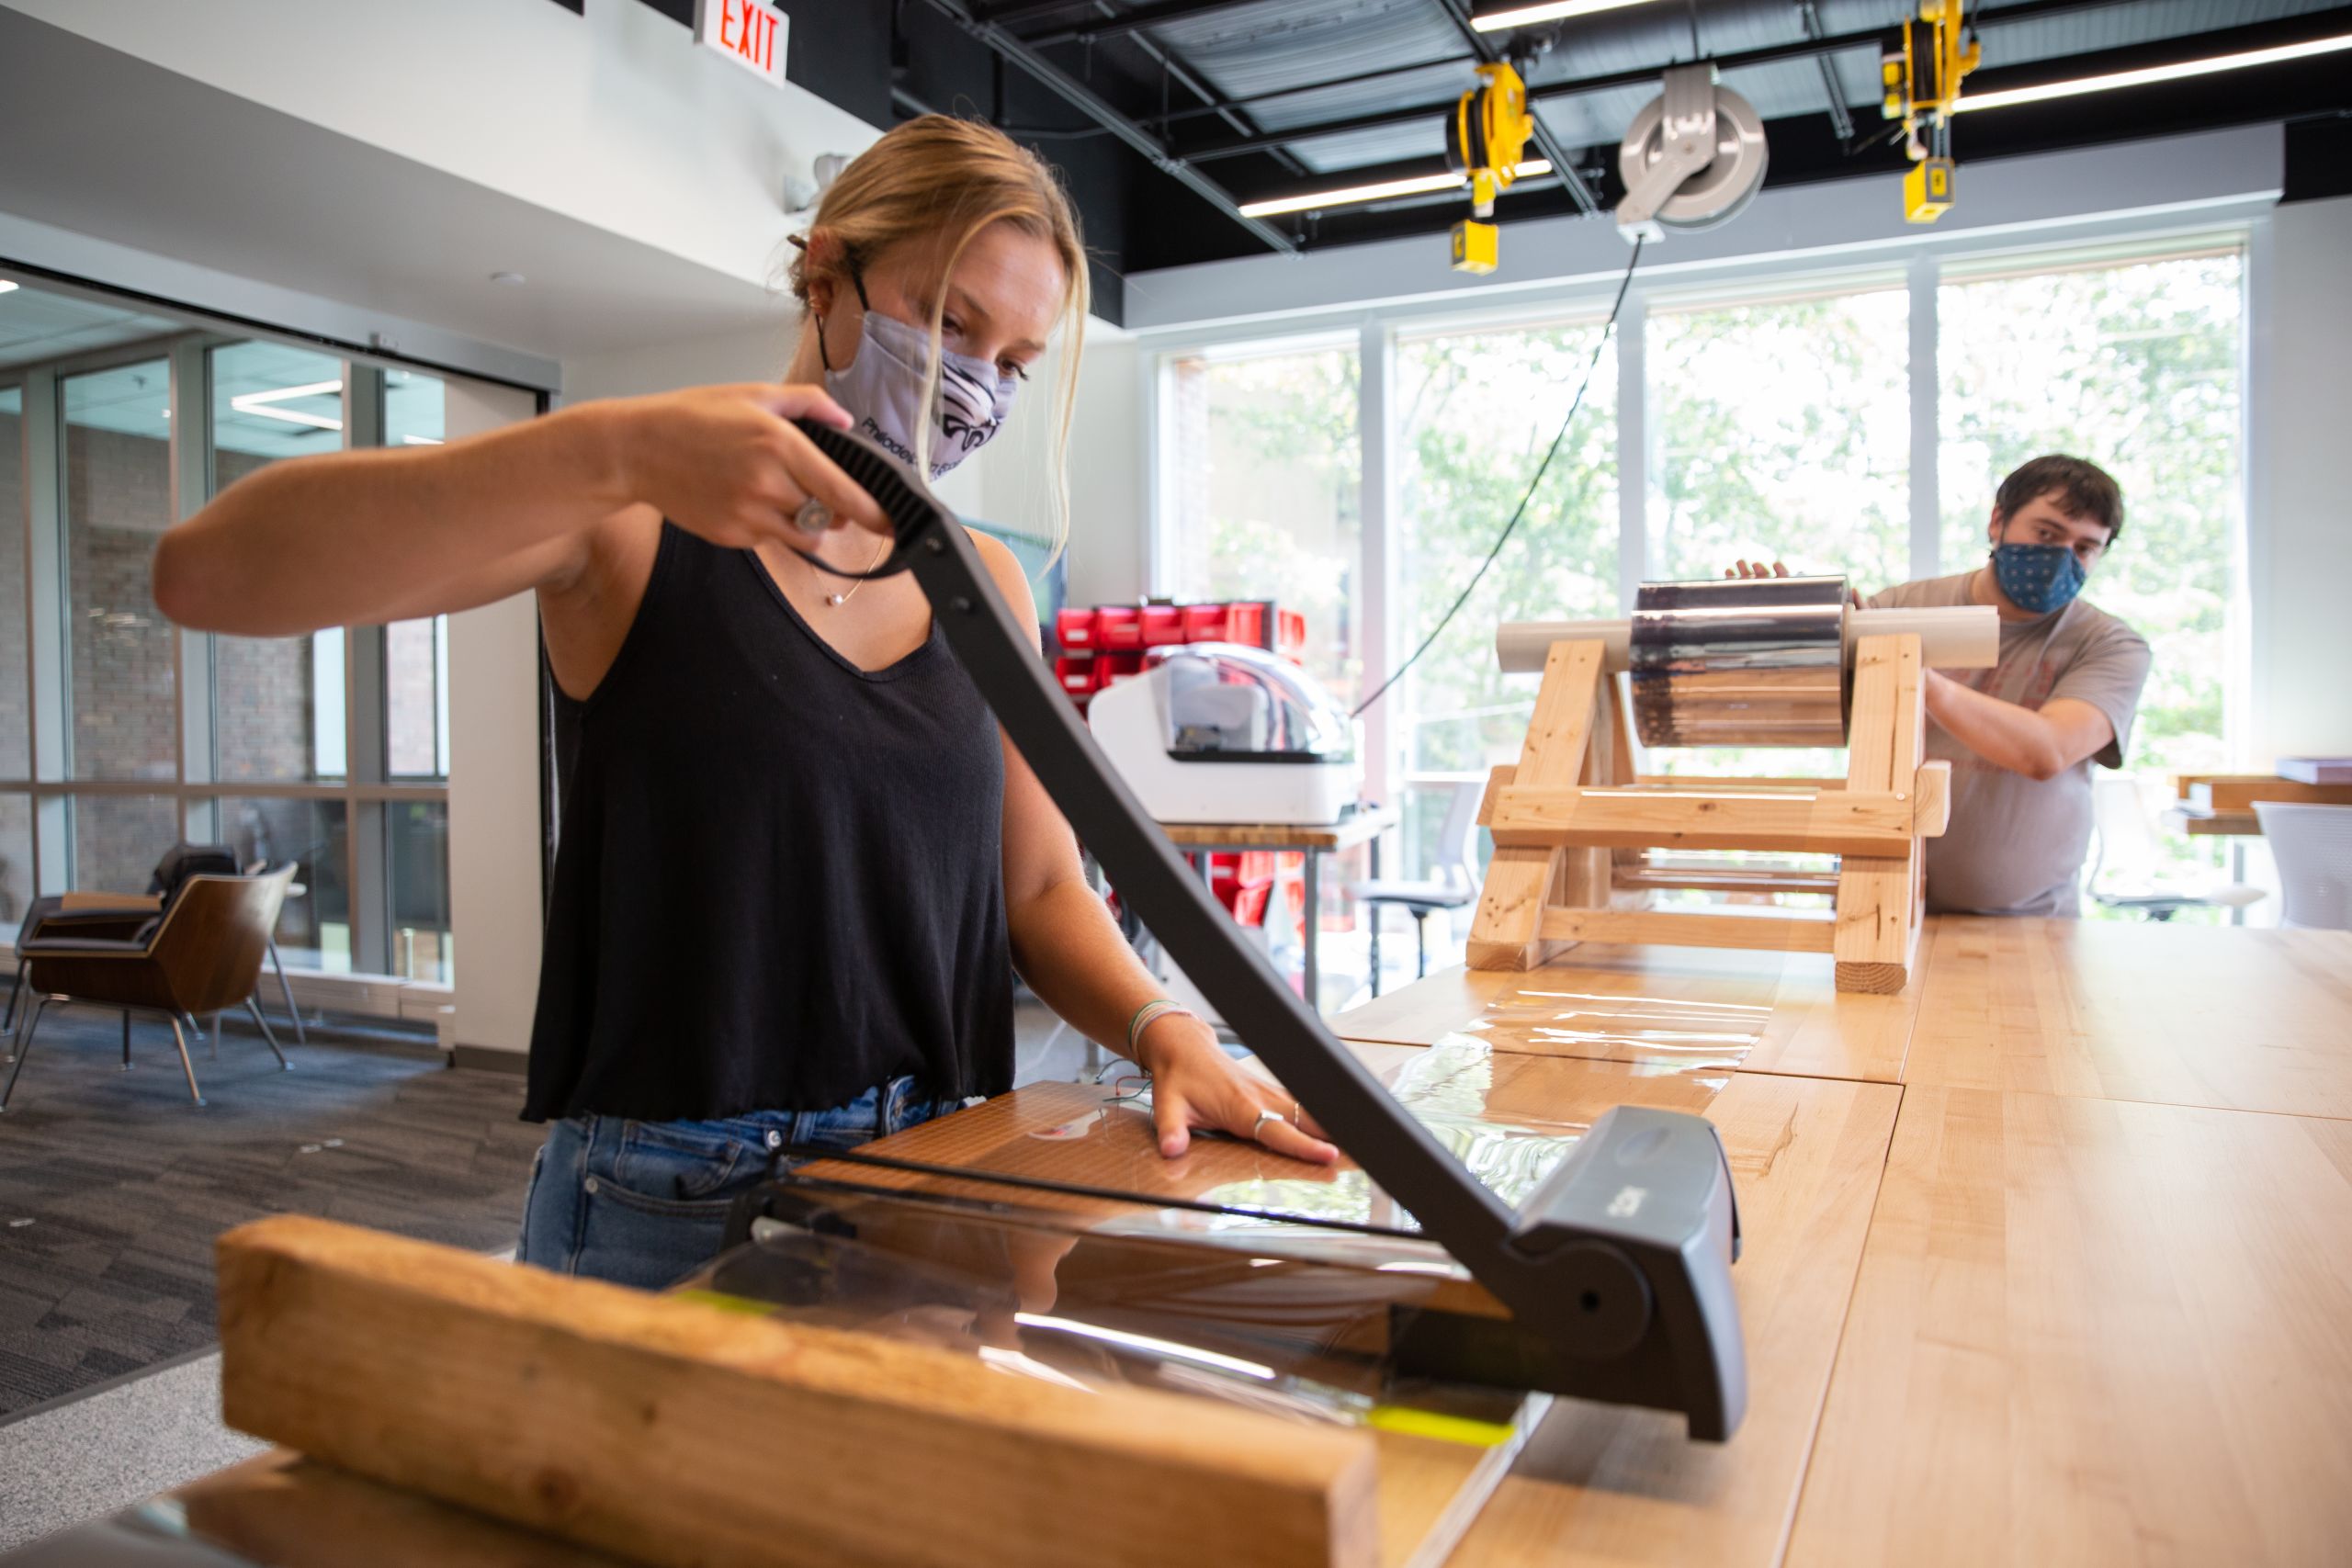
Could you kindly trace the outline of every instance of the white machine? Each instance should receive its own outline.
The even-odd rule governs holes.
[[[1153,818],[1164,823],[1269,823],[1309,825],[1336,823],[1353,807],[1361,791],[1362,774],[1353,721],[1333,697],[1304,670],[1261,649],[1231,643],[1197,643],[1151,649],[1142,673],[1095,694],[1088,708],[1089,724],[1099,744]]]

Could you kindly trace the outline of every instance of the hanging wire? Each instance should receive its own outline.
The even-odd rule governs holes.
[[[1433,628],[1410,655],[1377,688],[1351,712],[1351,718],[1361,716],[1406,674],[1438,638],[1473,594],[1518,527],[1562,445],[1578,412],[1601,354],[1610,342],[1645,242],[1637,238],[1601,333],[1575,395],[1557,431],[1505,526],[1462,591]]]

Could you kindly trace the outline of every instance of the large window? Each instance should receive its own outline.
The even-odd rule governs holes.
[[[1939,289],[1942,540],[1945,570],[1967,570],[1984,561],[1992,499],[2001,477],[2034,455],[2063,451],[2091,459],[2117,477],[2125,497],[2126,527],[2091,576],[2085,596],[2138,628],[2156,651],[2126,762],[2145,771],[2213,770],[2227,764],[2223,735],[2230,568],[2241,511],[2242,254],[2232,249],[2188,257],[1950,281]]]
[[[1356,621],[1360,571],[1361,450],[1358,435],[1358,355],[1351,345],[1238,358],[1182,357],[1172,363],[1168,382],[1170,457],[1165,506],[1163,590],[1191,600],[1274,599],[1306,617],[1306,665],[1351,704],[1359,689],[1363,650]]]
[[[1389,695],[1403,779],[1409,862],[1425,865],[1433,854],[1453,789],[1471,786],[1492,762],[1517,758],[1532,714],[1534,691],[1523,679],[1503,677],[1493,656],[1493,627],[1500,621],[1611,615],[1617,597],[1616,368],[1598,321],[1535,323],[1510,331],[1400,336],[1394,350],[1401,446],[1397,623],[1392,643],[1400,660],[1421,644],[1478,570],[1559,430],[1563,413],[1591,365],[1584,403],[1512,537],[1457,615]]]
[[[227,844],[243,864],[294,864],[297,881],[276,933],[288,964],[448,982],[452,975],[447,890],[448,642],[446,617],[267,640],[198,635],[175,628],[154,609],[149,578],[157,540],[220,490],[284,457],[356,446],[433,444],[444,438],[444,381],[268,339],[238,337],[28,285],[0,291],[0,921],[14,922],[37,891],[142,891],[161,854],[179,839]]]
[[[1719,576],[1736,558],[1782,560],[1794,571],[1844,572],[1866,592],[1908,577],[1908,315],[1906,292],[1899,281],[1870,291],[1653,312],[1646,326],[1654,434],[1649,518],[1652,568],[1668,581]]]
[[[1581,413],[1520,532],[1420,666],[1385,698],[1389,793],[1408,813],[1398,875],[1424,874],[1443,794],[1518,750],[1536,682],[1495,671],[1491,638],[1498,621],[1624,615],[1633,580],[1715,577],[1741,557],[1849,576],[1860,592],[1981,561],[1985,514],[2001,475],[2037,452],[2072,451],[2108,467],[2123,484],[2129,524],[2088,594],[2147,635],[2157,654],[2128,762],[2143,772],[2226,766],[2231,573],[2241,518],[2242,249],[2192,238],[2170,248],[1988,263],[1951,253],[1872,272],[1777,276],[1705,296],[1683,277],[1652,297],[1638,276]],[[1353,331],[1342,344],[1271,354],[1244,345],[1193,344],[1162,356],[1157,591],[1304,599],[1316,615],[1317,671],[1354,701],[1361,649],[1383,646],[1392,664],[1419,644],[1474,573],[1542,457],[1594,344],[1603,285],[1576,313],[1455,323],[1399,310],[1384,331]],[[1842,753],[1679,751],[1649,758],[1659,772],[1840,772]],[[1359,561],[1390,560],[1396,580],[1386,595],[1365,593]],[[1363,433],[1364,411],[1385,411],[1386,429]],[[1933,389],[1935,419],[1913,400]],[[1384,602],[1387,626],[1361,625]]]

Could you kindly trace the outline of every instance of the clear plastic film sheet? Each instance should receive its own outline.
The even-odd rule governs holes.
[[[709,1303],[808,1325],[857,1331],[967,1354],[1005,1375],[1091,1390],[1134,1386],[1215,1400],[1303,1422],[1369,1427],[1484,1448],[1517,1446],[1535,1415],[1524,1392],[1448,1376],[1463,1360],[1464,1337],[1516,1332],[1489,1299],[1451,1269],[1361,1235],[1310,1259],[1267,1249],[1117,1234],[1069,1211],[873,1191],[816,1179],[793,1182],[787,1216],[754,1222],[752,1236],[680,1286]]]

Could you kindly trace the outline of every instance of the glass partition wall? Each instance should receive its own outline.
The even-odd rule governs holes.
[[[0,928],[11,931],[35,894],[68,889],[143,893],[157,860],[177,840],[224,844],[247,866],[295,864],[297,877],[276,933],[288,967],[451,981],[447,859],[448,663],[446,617],[280,639],[214,636],[176,629],[154,608],[149,573],[159,536],[228,486],[281,458],[354,446],[438,443],[445,386],[437,378],[268,338],[236,336],[119,306],[93,292],[0,280]]]

